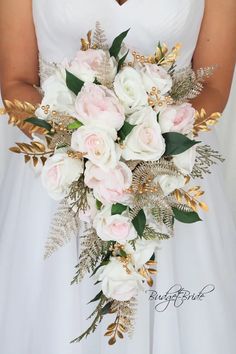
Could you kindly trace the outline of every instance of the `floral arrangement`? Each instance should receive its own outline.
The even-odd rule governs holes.
[[[78,283],[90,272],[101,286],[101,290],[91,302],[98,304],[90,317],[94,318],[90,327],[72,342],[79,341],[93,332],[106,314],[113,314],[114,320],[108,327],[105,335],[109,337],[109,344],[113,344],[126,333],[131,334],[134,327],[137,294],[153,284],[152,276],[156,273],[155,251],[159,248],[161,240],[166,240],[173,236],[175,220],[186,223],[201,221],[197,208],[208,209],[207,205],[199,199],[204,193],[199,186],[190,184],[193,179],[203,177],[217,161],[223,161],[220,155],[209,146],[201,144],[196,138],[200,132],[207,131],[218,121],[220,114],[215,113],[208,117],[204,110],[197,112],[188,101],[201,93],[204,79],[212,74],[214,67],[208,67],[195,72],[190,68],[176,71],[176,61],[180,47],[178,44],[169,52],[165,44],[158,44],[153,54],[146,57],[136,52],[130,53],[123,43],[128,31],[123,32],[115,38],[111,47],[107,47],[104,32],[98,23],[94,34],[90,31],[85,39],[81,40],[82,46],[73,60],[57,64],[48,64],[41,61],[41,89],[43,96],[41,104],[36,106],[26,102],[6,101],[4,112],[9,114],[11,123],[18,126],[27,125],[32,128],[33,137],[31,143],[18,143],[9,150],[24,155],[26,163],[30,161],[35,165],[42,161],[42,182],[51,198],[61,202],[52,224],[46,248],[45,258],[49,256],[74,235],[80,235],[80,257],[72,283]],[[23,113],[31,117],[23,120],[19,117]]]

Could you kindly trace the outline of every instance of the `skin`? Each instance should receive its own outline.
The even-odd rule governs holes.
[[[13,100],[17,99],[34,103],[39,103],[41,99],[40,93],[33,87],[39,85],[38,69],[38,52],[37,43],[32,15],[32,0],[0,0],[0,82],[3,99]],[[217,111],[222,112],[228,100],[233,74],[236,56],[236,43],[235,39],[236,35],[236,0],[205,0],[206,6],[198,41],[193,57],[192,63],[194,69],[217,64],[218,67],[213,76],[207,80],[204,90],[201,95],[194,99],[192,103],[196,109],[204,108],[210,114]],[[117,1],[121,4],[127,1]],[[24,132],[29,135],[27,131]]]

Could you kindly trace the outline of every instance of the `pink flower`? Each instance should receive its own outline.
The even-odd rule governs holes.
[[[185,103],[178,106],[170,106],[160,113],[159,119],[159,123],[161,127],[162,133],[171,132],[178,132],[183,134],[187,134],[188,133],[192,130],[195,118],[195,110],[192,106],[192,105],[188,103]]]
[[[80,79],[85,82],[93,82],[95,79],[99,68],[106,58],[106,54],[103,50],[97,49],[98,50],[93,49],[89,49],[85,51],[81,50],[77,52],[76,56],[71,62],[66,65],[67,69]],[[115,76],[117,69],[117,63],[114,58],[110,58],[110,65],[113,70],[111,74]]]
[[[94,220],[93,225],[95,228],[99,237],[105,241],[116,241],[120,243],[120,244],[124,244],[128,241],[137,238],[137,233],[132,223],[130,218],[126,214],[126,212],[123,212],[122,215],[117,214],[112,216],[110,206],[106,206],[97,214]]]
[[[75,108],[77,115],[78,119],[84,124],[90,124],[97,125],[106,129],[112,129],[119,130],[124,123],[125,118],[124,111],[122,106],[112,91],[103,86],[98,85],[90,83],[86,83],[79,94],[76,100],[75,104]]]
[[[94,165],[90,162],[87,162],[85,172],[85,183],[88,187],[93,189],[93,192],[96,198],[104,204],[122,203],[126,203],[128,201],[129,195],[126,190],[131,186],[132,180],[132,173],[126,164],[122,162],[118,162],[115,168],[108,170],[104,170]]]

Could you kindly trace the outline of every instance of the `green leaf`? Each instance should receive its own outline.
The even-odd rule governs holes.
[[[39,127],[44,128],[49,131],[52,129],[52,126],[46,121],[45,120],[34,117],[30,118],[25,119],[25,122],[28,122],[34,125]]]
[[[140,210],[138,214],[136,216],[132,221],[133,224],[139,236],[142,237],[146,224],[146,218],[145,214],[143,210]]]
[[[118,132],[118,135],[122,141],[125,140],[125,139],[131,132],[136,125],[133,125],[129,123],[126,120],[124,124],[122,127]]]
[[[174,132],[169,132],[163,134],[166,144],[166,148],[165,155],[177,155],[187,150],[196,144],[200,143],[200,141],[191,140],[191,139],[180,133]]]
[[[115,38],[109,51],[110,55],[110,56],[117,58],[118,55],[120,51],[122,44],[123,41],[127,35],[130,29],[127,29],[129,30],[123,32],[118,36]]]
[[[174,214],[175,219],[183,223],[194,223],[200,221],[202,221],[199,216],[198,213],[194,212],[188,212],[180,210],[177,208],[173,207],[172,209]]]
[[[157,121],[159,124],[159,119],[160,113],[159,111],[157,114]]]
[[[127,209],[127,206],[123,205],[124,204],[116,203],[118,204],[113,204],[112,206],[111,213],[112,215],[121,214]]]
[[[103,294],[103,293],[101,290],[91,301],[90,300],[88,304],[93,303],[91,302],[95,302],[99,300]]]
[[[101,262],[101,264],[96,267],[90,276],[90,278],[94,275],[96,274],[97,270],[103,266],[108,264],[110,261],[109,260],[105,260]]]
[[[81,122],[77,120],[77,121],[74,122],[69,124],[67,127],[69,130],[75,130],[81,127],[82,125],[83,127],[83,123],[81,123]]]
[[[120,249],[120,253],[121,257],[127,257],[127,253],[122,249]]]
[[[74,75],[68,71],[66,69],[66,84],[69,89],[77,96],[78,94],[81,90],[84,84],[84,81],[81,80]]]
[[[96,206],[97,210],[101,210],[102,205],[102,201],[101,203],[97,198],[96,200]]]
[[[127,57],[129,53],[129,49],[126,54],[120,59],[118,63],[118,67],[117,72],[119,72]]]
[[[113,300],[109,302],[102,308],[101,313],[103,315],[108,314],[113,303]]]
[[[96,77],[93,83],[97,85],[101,85],[101,84]]]

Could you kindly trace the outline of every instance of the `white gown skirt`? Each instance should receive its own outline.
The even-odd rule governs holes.
[[[181,306],[171,297],[164,312],[160,299],[150,299],[150,293],[140,294],[135,333],[132,339],[119,340],[117,344],[111,348],[104,336],[105,326],[112,322],[112,315],[108,315],[93,335],[78,344],[68,343],[80,334],[91,323],[85,320],[94,308],[94,304],[86,305],[99,291],[99,285],[93,286],[94,280],[88,277],[79,285],[70,285],[78,259],[77,240],[74,239],[45,262],[43,258],[45,244],[52,215],[56,208],[56,203],[50,199],[41,184],[39,175],[30,167],[25,165],[19,155],[9,154],[2,178],[0,205],[0,344],[2,354],[121,354],[235,354],[236,306],[235,307],[236,285],[236,234],[232,218],[225,194],[221,171],[222,167],[215,167],[213,173],[203,181],[197,181],[206,192],[204,199],[209,206],[210,211],[201,215],[204,221],[190,225],[176,223],[175,237],[162,243],[162,248],[157,252],[158,272],[153,289],[160,295],[165,295],[171,287],[177,284],[192,293],[198,294],[206,285],[215,290],[197,299],[185,300]],[[13,135],[12,140],[23,140]],[[215,137],[208,134],[207,139]]]

